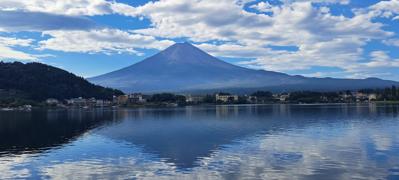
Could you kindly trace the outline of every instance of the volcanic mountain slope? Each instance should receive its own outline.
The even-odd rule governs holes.
[[[344,79],[322,78],[309,78],[301,76],[293,76],[282,73],[260,70],[255,70],[233,65],[218,59],[208,54],[196,47],[188,43],[178,43],[171,46],[159,53],[142,61],[125,68],[99,76],[87,79],[93,83],[108,87],[119,89],[126,92],[144,92],[148,93],[157,92],[181,92],[209,90],[238,89],[269,89],[275,91],[304,90],[337,90],[366,88],[385,87],[399,84],[393,81],[387,81],[374,78],[364,79]]]

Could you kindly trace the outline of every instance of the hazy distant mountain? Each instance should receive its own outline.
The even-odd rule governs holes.
[[[293,76],[282,73],[260,70],[255,70],[233,65],[218,59],[208,54],[194,46],[188,43],[177,43],[157,54],[131,66],[110,73],[87,79],[93,83],[122,90],[126,92],[173,92],[194,91],[198,92],[203,91],[230,90],[241,91],[256,90],[260,89],[278,91],[303,90],[337,90],[367,88],[384,87],[399,84],[398,82],[381,80],[376,78],[358,79],[309,78],[300,76]]]

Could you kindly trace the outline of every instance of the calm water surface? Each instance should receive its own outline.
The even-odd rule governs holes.
[[[268,106],[208,106],[167,109],[69,110],[37,110],[30,112],[0,112],[0,179],[63,179],[67,177],[73,179],[290,179],[399,179],[399,105],[270,105]]]

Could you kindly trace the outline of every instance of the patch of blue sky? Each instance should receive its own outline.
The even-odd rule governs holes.
[[[101,16],[95,16],[91,17],[91,19],[101,26],[109,28],[114,28],[124,30],[132,30],[148,28],[151,23],[147,18],[129,17],[116,14],[111,14],[113,15]]]
[[[273,49],[271,50],[280,51],[286,51],[295,52],[299,50],[300,49],[296,46],[280,46],[270,45],[266,47]]]

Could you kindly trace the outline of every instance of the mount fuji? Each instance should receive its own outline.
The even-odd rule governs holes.
[[[277,91],[309,90],[320,91],[351,90],[366,88],[381,88],[399,84],[398,82],[378,79],[379,78],[355,79],[313,78],[298,76],[294,76],[282,73],[262,70],[249,69],[231,64],[218,59],[210,55],[189,43],[177,43],[155,55],[135,64],[119,70],[88,79],[91,82],[102,86],[116,88],[128,93],[133,92],[153,93],[160,92],[198,92],[228,90],[241,92],[246,91],[264,90]]]

